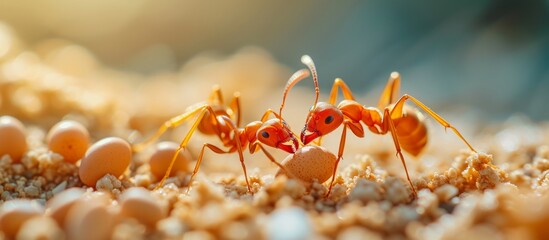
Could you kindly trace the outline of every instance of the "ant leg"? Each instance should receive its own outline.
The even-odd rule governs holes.
[[[405,93],[396,103],[391,112],[391,118],[396,118],[401,117],[405,101],[409,99],[418,106],[435,119],[441,125],[446,128],[450,128],[473,152],[477,152],[472,146],[462,135],[457,129],[439,115],[424,104],[415,98]]]
[[[330,195],[333,185],[335,178],[338,165],[342,157],[346,140],[346,131],[348,126],[346,125],[349,123],[345,122],[343,128],[339,146],[338,154],[336,162],[333,170],[332,177],[327,194],[324,196],[327,197]]]
[[[261,122],[265,122],[268,118],[270,114],[274,115],[277,118],[282,119],[280,115],[273,110],[271,109],[267,109],[269,110],[266,110],[264,114],[262,116],[260,120]]]
[[[277,162],[273,156],[263,147],[263,145],[258,142],[257,142],[255,143],[253,148],[254,148],[255,150],[256,146],[263,151],[264,154],[268,157],[270,161],[276,165],[285,172],[286,172],[286,169],[281,164]]]
[[[406,175],[408,181],[411,187],[414,196],[417,196],[417,193],[409,175],[406,163],[402,154],[400,145],[394,124],[393,120],[390,115],[389,110],[390,109],[385,108],[384,113],[384,130],[385,132],[388,128],[390,130],[391,134],[397,153],[397,155],[400,159],[403,165]]]
[[[132,145],[132,149],[134,152],[138,152],[142,150],[147,146],[156,141],[167,129],[176,127],[183,123],[183,122],[197,113],[204,110],[209,105],[202,105],[195,109],[172,118],[165,122],[164,123],[157,131],[157,132],[145,141],[141,143]]]
[[[208,103],[212,104],[213,105],[224,105],[224,101],[222,93],[220,88],[219,85],[214,85],[208,99]]]
[[[392,72],[384,89],[380,97],[378,104],[378,109],[382,109],[396,101],[399,95],[400,89],[400,74],[397,72]]]
[[[350,100],[355,100],[351,90],[341,78],[337,78],[334,80],[334,84],[333,84],[331,89],[328,103],[332,105],[336,104],[338,93],[338,88],[340,88],[343,94],[345,99]]]
[[[345,99],[350,100],[355,100],[351,90],[341,78],[337,78],[334,80],[334,84],[333,84],[331,89],[328,103],[332,105],[336,104],[338,93],[338,88],[340,88],[343,94]],[[320,146],[322,142],[322,136],[319,136],[317,141],[316,144]]]
[[[189,131],[185,137],[181,142],[173,157],[165,174],[158,185],[157,185],[155,189],[157,189],[162,186],[166,179],[168,178],[177,157],[177,156],[181,150],[185,149],[190,139],[190,138],[197,128],[202,119],[207,111],[217,120],[215,113],[212,108],[208,105],[204,105],[204,106],[198,108],[189,113],[191,115],[195,113],[200,112],[199,116],[197,118],[191,127]]]
[[[239,158],[244,174],[247,185],[248,190],[253,196],[253,193],[250,186],[246,169],[244,161],[242,144],[240,138],[240,134],[239,130],[231,119],[226,116],[220,116],[225,122],[229,128],[233,131],[234,135],[234,139],[236,147],[236,149],[239,155]]]
[[[241,110],[240,97],[240,93],[236,92],[235,91],[233,99],[230,104],[230,108],[236,116],[236,126],[239,127],[240,127],[241,123]]]
[[[220,148],[208,143],[205,144],[204,144],[199,155],[191,176],[189,182],[188,188],[187,189],[187,193],[189,192],[192,184],[192,181],[194,177],[197,173],[201,164],[206,147],[216,153],[221,154],[232,153],[229,151],[225,151],[221,149]],[[246,181],[248,189],[251,193],[251,188],[249,183],[248,181],[247,174],[245,174]],[[243,164],[244,173],[246,173],[246,169],[244,165]]]

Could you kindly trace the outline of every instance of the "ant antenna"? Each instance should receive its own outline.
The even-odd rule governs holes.
[[[318,102],[319,96],[319,87],[317,73],[315,65],[311,57],[307,55],[303,55],[301,58],[301,62],[306,65],[309,69],[312,75],[315,87],[315,92],[316,96],[315,101],[308,114],[306,120],[306,124],[307,124],[311,116],[312,111],[315,109]]]
[[[280,120],[282,121],[282,110],[285,104],[286,99],[288,93],[292,87],[300,81],[310,76],[310,75],[309,71],[305,69],[301,69],[294,73],[289,79],[285,87],[283,98],[280,108],[279,113]]]
[[[300,81],[306,78],[311,74],[312,74],[315,87],[315,95],[316,93],[315,101],[308,114],[306,118],[306,123],[308,122],[311,116],[311,113],[317,105],[319,97],[319,87],[317,74],[315,65],[311,57],[307,55],[303,55],[301,58],[301,62],[307,66],[310,70],[303,69],[299,70],[292,75],[288,81],[285,88],[282,102],[280,107],[279,114],[280,121],[282,121],[282,110],[285,104],[286,99],[287,95],[290,90],[294,86]]]

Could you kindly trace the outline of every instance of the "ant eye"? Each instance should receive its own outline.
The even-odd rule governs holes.
[[[269,138],[269,136],[270,136],[268,132],[264,131],[261,133],[261,134],[263,138]]]
[[[329,123],[333,122],[334,118],[331,114],[330,116],[326,117],[324,122],[326,123],[324,124],[331,124]]]

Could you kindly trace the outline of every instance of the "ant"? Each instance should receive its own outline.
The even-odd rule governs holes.
[[[206,148],[218,154],[223,154],[237,152],[240,160],[247,186],[248,192],[253,193],[248,178],[245,164],[244,163],[243,151],[248,147],[250,153],[254,153],[260,150],[275,164],[282,169],[284,169],[264,147],[262,144],[282,150],[292,154],[298,149],[300,143],[297,136],[292,132],[287,124],[283,121],[282,117],[271,109],[268,109],[263,115],[260,121],[254,121],[241,128],[240,93],[235,93],[233,99],[229,105],[225,105],[220,88],[215,85],[206,103],[201,103],[190,107],[184,113],[174,117],[165,122],[149,139],[141,143],[133,145],[133,150],[137,152],[143,149],[148,145],[157,140],[167,129],[177,127],[193,116],[198,115],[189,131],[181,142],[172,159],[164,176],[156,188],[161,187],[169,175],[179,152],[185,149],[191,137],[196,130],[204,134],[217,136],[228,150],[224,150],[210,143],[204,143],[189,181],[189,191],[192,180],[198,171]],[[307,78],[309,74],[308,70],[303,69],[294,73],[290,78],[289,82]],[[270,114],[273,114],[276,118],[267,120]]]
[[[350,129],[352,133],[358,137],[363,138],[365,132],[362,124],[366,125],[371,132],[382,135],[390,133],[394,143],[397,154],[403,165],[407,179],[414,195],[418,195],[410,178],[404,158],[402,154],[402,149],[416,157],[426,145],[428,139],[426,123],[423,116],[419,110],[404,104],[409,99],[431,116],[446,129],[450,128],[473,152],[477,152],[461,134],[457,129],[424,104],[412,96],[405,94],[398,98],[400,85],[400,73],[392,72],[386,86],[381,95],[377,108],[363,106],[356,101],[351,91],[342,79],[338,78],[334,81],[330,94],[328,103],[315,101],[315,105],[310,110],[300,138],[303,144],[307,144],[318,138],[317,144],[321,145],[321,138],[343,125],[337,158],[328,191],[325,196],[329,196],[333,186],[338,165],[343,155],[346,138],[347,129]],[[310,59],[308,66],[312,74],[316,89],[318,89],[318,81],[314,63]],[[345,99],[335,106],[339,87]],[[306,54],[303,58],[310,58]]]

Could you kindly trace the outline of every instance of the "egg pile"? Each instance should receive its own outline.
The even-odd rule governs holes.
[[[82,182],[89,186],[95,186],[96,181],[106,174],[110,174],[120,177],[128,166],[131,160],[131,148],[127,142],[119,138],[106,138],[99,141],[90,147],[90,139],[88,130],[81,124],[75,121],[61,121],[52,127],[47,135],[47,145],[50,151],[61,155],[66,162],[74,164],[80,160],[80,178]],[[26,130],[24,125],[18,120],[10,116],[2,116],[0,119],[0,141],[3,141],[0,146],[0,156],[8,155],[14,163],[21,162],[23,156],[27,150]]]
[[[6,203],[0,213],[0,229],[8,238],[29,239],[57,239],[66,235],[68,239],[108,239],[118,223],[132,219],[137,221],[149,227],[154,228],[156,223],[167,216],[167,205],[163,200],[155,196],[148,190],[141,188],[131,188],[127,190],[117,199],[113,199],[108,193],[87,191],[80,188],[70,188],[58,194],[47,202],[45,207],[33,201],[24,199],[13,200]],[[45,223],[50,225],[46,228],[39,226]]]
[[[114,226],[126,218],[136,219],[153,229],[157,221],[166,217],[167,213],[166,204],[147,189],[134,187],[129,188],[115,198],[109,193],[92,190],[100,184],[101,180],[110,177],[117,179],[123,176],[127,170],[132,160],[132,152],[129,142],[117,137],[108,137],[101,139],[90,145],[90,134],[84,125],[76,121],[68,120],[63,120],[52,127],[47,134],[46,139],[47,146],[50,156],[59,155],[66,164],[75,165],[78,169],[79,180],[85,185],[92,188],[71,188],[64,190],[68,183],[64,182],[50,191],[55,192],[53,197],[46,197],[47,202],[43,206],[36,201],[25,199],[16,199],[8,201],[0,207],[0,231],[9,239],[16,238],[33,239],[43,237],[47,239],[57,239],[65,235],[71,239],[104,239],[109,238]],[[20,163],[28,160],[27,128],[17,119],[10,116],[1,116],[0,121],[0,155],[8,158],[11,163]],[[152,155],[150,160],[151,170],[160,180],[179,145],[171,142],[161,142],[156,147],[157,151]],[[181,152],[175,164],[172,172],[188,171],[187,163],[191,157],[187,153]],[[18,229],[28,229],[23,232]],[[52,219],[56,222],[51,224]]]

